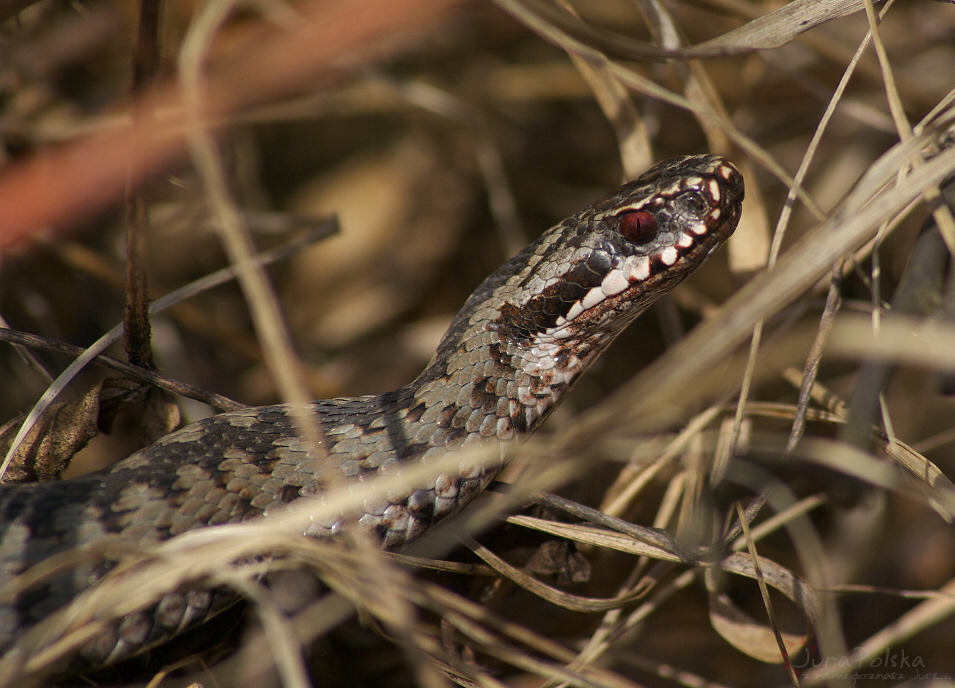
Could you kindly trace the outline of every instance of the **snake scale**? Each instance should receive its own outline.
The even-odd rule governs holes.
[[[297,433],[287,405],[262,406],[206,418],[171,434],[105,470],[70,480],[0,487],[0,589],[21,572],[55,554],[114,535],[131,544],[160,542],[186,530],[242,521],[280,509],[293,500],[320,498],[330,473],[339,481],[356,481],[478,441],[508,441],[536,430],[579,376],[629,322],[701,265],[735,230],[741,211],[743,180],[737,169],[718,155],[700,155],[669,159],[554,227],[488,277],[469,298],[444,335],[430,364],[412,383],[383,395],[315,401],[308,407],[322,431],[325,445],[318,460]],[[391,549],[399,548],[469,502],[484,489],[501,467],[493,465],[441,477],[426,487],[368,506],[362,514],[313,524],[306,535],[327,537],[356,524]],[[215,592],[193,590],[165,597],[156,607],[128,616],[113,629],[80,648],[73,666],[95,667],[120,660],[173,637],[215,612]],[[11,655],[14,642],[46,615],[67,604],[117,565],[113,559],[92,558],[33,589],[0,599],[0,651]]]

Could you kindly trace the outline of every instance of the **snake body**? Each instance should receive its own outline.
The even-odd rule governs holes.
[[[66,481],[0,487],[0,588],[30,566],[76,546],[89,546],[111,535],[132,544],[160,542],[186,530],[242,521],[280,509],[294,500],[319,498],[330,481],[356,481],[478,441],[507,442],[536,429],[575,381],[628,323],[692,272],[733,233],[740,216],[743,177],[721,156],[701,155],[668,160],[552,228],[487,278],[475,291],[451,323],[428,367],[412,383],[383,395],[315,401],[307,409],[324,436],[322,451],[316,452],[298,435],[290,407],[282,405],[260,407],[214,416],[185,427],[103,471]],[[495,465],[439,477],[433,484],[366,506],[364,513],[315,523],[306,534],[324,538],[356,525],[375,536],[385,548],[397,549],[469,502],[486,487],[501,466]],[[129,616],[113,630],[79,648],[79,665],[97,666],[119,660],[172,637],[207,617],[216,608],[215,592],[191,591],[166,597],[157,606]],[[7,652],[24,633],[102,578],[117,561],[95,557],[33,589],[0,599],[0,652]]]

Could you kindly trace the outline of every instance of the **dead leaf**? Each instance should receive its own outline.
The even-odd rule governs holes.
[[[51,405],[34,425],[18,448],[11,463],[0,480],[1,484],[47,481],[56,479],[70,464],[73,458],[99,431],[108,432],[117,415],[133,407],[142,405],[141,434],[142,444],[149,444],[176,428],[180,421],[179,409],[163,391],[126,378],[106,379],[94,386],[79,400]],[[22,414],[7,422],[0,430],[0,455],[5,455],[28,414]]]

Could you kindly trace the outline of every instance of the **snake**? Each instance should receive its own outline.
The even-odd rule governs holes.
[[[162,542],[186,531],[242,522],[322,497],[331,482],[354,484],[482,442],[512,443],[537,429],[583,373],[634,318],[696,270],[736,230],[745,189],[741,173],[724,157],[707,154],[668,159],[558,224],[492,273],[472,294],[450,324],[428,366],[411,383],[385,394],[314,401],[304,407],[322,435],[318,450],[297,430],[295,409],[286,404],[253,407],[209,417],[188,425],[101,471],[71,479],[0,487],[0,649],[6,662],[19,661],[32,650],[15,642],[50,614],[64,607],[114,569],[122,557],[98,553],[97,544],[111,537],[137,547]],[[357,528],[388,550],[399,550],[475,499],[501,470],[500,461],[439,475],[427,484],[365,504],[361,512],[311,521],[304,535],[330,540]],[[124,618],[76,650],[71,660],[73,668],[103,667],[170,640],[210,617],[221,605],[221,594],[201,589],[167,594],[159,603]],[[3,592],[16,577],[49,557],[78,547],[90,550],[83,562],[15,593]]]

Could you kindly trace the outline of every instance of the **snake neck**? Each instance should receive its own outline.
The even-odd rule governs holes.
[[[487,439],[509,440],[520,434],[532,432],[545,418],[582,371],[575,356],[556,351],[552,354],[538,346],[527,346],[513,342],[493,331],[471,333],[461,342],[454,356],[434,361],[408,388],[412,405],[425,404],[426,414],[435,415],[445,445],[467,440]]]
[[[447,447],[478,440],[506,441],[534,431],[547,417],[563,396],[614,336],[556,338],[545,336],[517,337],[503,320],[509,302],[500,296],[509,292],[521,273],[513,264],[523,264],[534,249],[533,244],[490,277],[479,287],[451,323],[429,365],[412,383],[397,391],[395,401],[406,404],[411,411],[420,410],[423,427],[438,427],[433,442]]]
[[[473,293],[446,331],[430,364],[413,383],[379,399],[406,436],[415,436],[395,458],[406,458],[430,447],[450,447],[476,440],[508,440],[535,429],[617,334],[659,297],[672,290],[732,234],[740,215],[744,184],[737,170],[719,156],[686,156],[661,163],[643,175],[557,225],[494,272]]]

